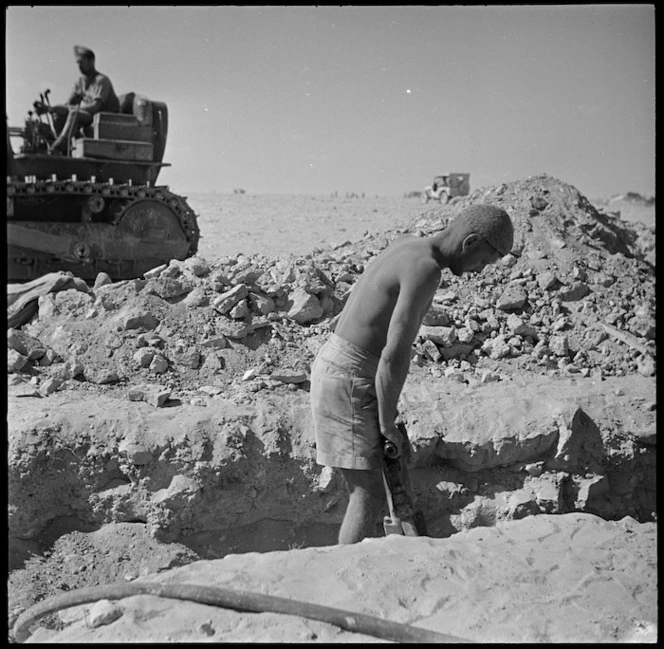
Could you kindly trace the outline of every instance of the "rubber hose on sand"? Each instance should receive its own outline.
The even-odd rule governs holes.
[[[132,583],[128,584],[113,584],[91,587],[68,592],[40,602],[23,612],[17,619],[14,626],[15,641],[22,643],[30,636],[30,626],[42,617],[60,610],[105,599],[116,600],[138,595],[149,595],[166,598],[190,601],[206,605],[248,612],[271,612],[303,617],[335,625],[344,630],[369,635],[394,642],[413,643],[437,643],[468,642],[460,638],[417,627],[393,622],[372,616],[286,598],[224,588],[189,584]]]

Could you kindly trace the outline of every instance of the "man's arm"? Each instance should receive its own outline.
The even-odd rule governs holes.
[[[398,299],[392,314],[388,330],[386,344],[381,354],[376,376],[376,386],[379,420],[381,433],[395,443],[401,450],[401,435],[395,427],[398,401],[410,367],[411,349],[423,318],[431,303],[432,298],[439,284],[440,272],[439,268],[428,265],[424,268],[415,269],[401,285]]]

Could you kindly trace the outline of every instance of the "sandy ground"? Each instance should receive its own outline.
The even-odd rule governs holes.
[[[188,202],[197,214],[202,237],[199,246],[199,255],[209,259],[224,255],[258,253],[263,255],[306,254],[316,247],[359,240],[367,233],[381,232],[421,213],[425,208],[418,199],[369,197],[361,198],[334,198],[321,196],[193,194],[188,197]]]
[[[475,642],[652,642],[656,640],[657,609],[656,559],[656,523],[639,524],[629,517],[612,523],[589,514],[568,514],[559,516],[546,515],[463,532],[448,539],[411,538],[396,536],[366,540],[355,546],[316,548],[259,554],[231,555],[221,560],[197,562],[162,575],[140,579],[173,584],[197,584],[272,595],[375,616]],[[344,631],[328,624],[274,613],[244,613],[197,604],[141,595],[119,601],[115,606],[117,619],[110,624],[90,629],[90,607],[80,606],[66,612],[71,625],[57,634],[40,629],[30,642],[89,643],[120,642],[370,642],[376,638]]]

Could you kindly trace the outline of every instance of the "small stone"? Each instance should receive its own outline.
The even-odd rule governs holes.
[[[449,379],[459,382],[465,382],[465,377],[463,373],[456,368],[452,367],[449,367],[444,370],[444,376]]]
[[[419,335],[425,340],[428,340],[438,345],[449,347],[457,340],[457,333],[455,327],[433,326],[428,326],[424,325],[420,327]]]
[[[284,383],[293,384],[299,384],[308,380],[308,375],[304,372],[293,370],[284,369],[282,370],[276,370],[271,374],[270,378]]]
[[[203,342],[202,344],[204,347],[208,347],[214,349],[224,349],[230,346],[227,338],[223,335],[218,337],[209,339]]]
[[[535,477],[539,477],[543,472],[543,462],[537,462],[535,463],[530,463],[525,465],[524,468],[526,472]]]
[[[560,283],[556,276],[550,271],[546,271],[537,276],[537,282],[539,286],[542,290],[550,290]]]
[[[123,614],[123,610],[117,605],[109,600],[99,600],[92,605],[89,611],[88,621],[89,627],[96,628],[110,624],[121,617]]]
[[[432,361],[437,362],[442,358],[441,354],[436,344],[430,340],[425,340],[422,344],[422,348],[425,353]]]
[[[157,353],[155,349],[148,347],[141,347],[133,356],[133,361],[141,367],[149,367],[154,358]]]
[[[145,292],[157,295],[164,299],[170,299],[179,297],[192,291],[194,287],[191,283],[185,280],[169,278],[165,276],[167,272],[164,272],[161,277],[155,279],[149,280],[145,288]]]
[[[481,350],[492,359],[497,360],[501,358],[505,358],[511,356],[512,349],[502,336],[498,336],[496,337],[487,339],[482,345]]]
[[[94,290],[106,285],[112,284],[113,282],[112,278],[108,274],[104,272],[98,273],[94,283]]]
[[[217,395],[223,392],[223,390],[221,387],[208,385],[203,385],[197,389],[202,392],[211,396]]]
[[[447,311],[433,305],[425,315],[423,319],[422,324],[426,326],[448,326],[450,323],[450,319]]]
[[[505,311],[522,309],[528,299],[528,295],[523,287],[519,285],[510,285],[503,292],[496,303],[496,308]]]
[[[239,302],[247,297],[248,293],[248,287],[244,284],[239,284],[230,289],[212,300],[211,305],[215,310],[222,314],[226,314]]]
[[[324,316],[324,310],[320,302],[316,296],[310,294],[303,289],[298,287],[290,296],[289,303],[290,307],[286,316],[302,325],[307,324]]]
[[[203,307],[209,305],[209,300],[202,287],[196,287],[184,298],[183,303],[189,308]]]
[[[201,364],[201,353],[195,350],[191,350],[180,355],[177,360],[182,365],[191,369],[198,369]]]
[[[275,311],[275,303],[273,299],[268,296],[254,293],[249,293],[249,300],[252,310],[258,314],[263,315],[267,315]]]
[[[150,270],[145,272],[143,275],[146,280],[149,280],[157,278],[161,275],[163,271],[165,271],[168,266],[167,264],[163,264]]]
[[[433,297],[435,302],[443,303],[456,301],[458,299],[458,295],[453,291],[447,291],[441,294],[437,294]]]
[[[578,281],[570,285],[559,290],[558,297],[563,301],[578,301],[590,293],[590,288],[583,282]]]
[[[59,389],[62,384],[62,381],[54,378],[49,378],[42,383],[39,388],[40,393],[44,396],[51,394]]]
[[[515,314],[510,314],[507,319],[506,323],[509,330],[515,335],[524,337],[529,336],[535,340],[537,337],[537,332],[536,328],[522,320],[522,318]]]
[[[481,373],[480,379],[480,383],[500,382],[501,378],[500,374],[486,370]]]
[[[28,359],[24,356],[18,352],[13,349],[8,349],[7,354],[7,372],[12,373],[19,372],[26,368],[29,363]]]
[[[205,259],[195,256],[187,259],[183,261],[183,266],[193,274],[198,277],[202,277],[210,273],[210,269]]]
[[[561,335],[555,335],[550,337],[548,344],[549,348],[553,354],[559,357],[567,357],[569,353],[569,345],[567,336]]]
[[[628,321],[627,324],[629,330],[636,335],[651,340],[655,339],[656,329],[656,322],[654,318],[646,315],[637,314]]]
[[[236,319],[245,318],[251,314],[251,311],[249,307],[246,303],[246,301],[239,301],[229,312],[230,318]]]
[[[326,466],[322,468],[321,473],[318,480],[318,490],[323,493],[327,493],[331,491],[334,485],[336,473],[333,467]]]
[[[84,367],[82,363],[76,360],[70,360],[65,365],[65,369],[71,379],[84,374]]]
[[[646,355],[639,356],[636,360],[638,373],[642,375],[647,377],[655,375],[656,369],[655,362],[652,356],[645,354]]]
[[[159,355],[155,355],[150,364],[149,367],[150,370],[156,373],[162,373],[168,370],[168,362],[163,356]]]
[[[115,383],[119,381],[119,376],[115,371],[105,368],[94,370],[86,370],[86,377],[88,381],[100,385]]]
[[[211,636],[215,635],[215,631],[210,621],[200,625],[199,630],[202,633],[207,636]]]
[[[134,312],[123,318],[119,326],[120,326],[121,330],[142,329],[151,330],[156,328],[160,321],[153,315],[149,313]]]

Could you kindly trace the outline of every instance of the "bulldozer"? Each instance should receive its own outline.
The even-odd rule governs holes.
[[[435,176],[432,185],[425,187],[422,196],[422,202],[427,204],[429,200],[437,200],[442,204],[446,204],[451,198],[468,195],[470,190],[469,179],[469,173],[461,173],[452,172]]]
[[[90,283],[104,271],[115,281],[140,277],[143,273],[172,259],[183,260],[196,254],[200,235],[196,216],[184,197],[156,184],[161,168],[171,166],[163,161],[168,129],[168,113],[166,104],[132,92],[120,96],[120,113],[101,112],[94,115],[93,123],[73,133],[65,155],[48,154],[49,145],[56,139],[54,124],[44,105],[48,105],[48,89],[33,105],[22,127],[7,126],[7,262],[9,283],[29,281],[51,272],[68,271]],[[20,141],[15,153],[12,139]]]

